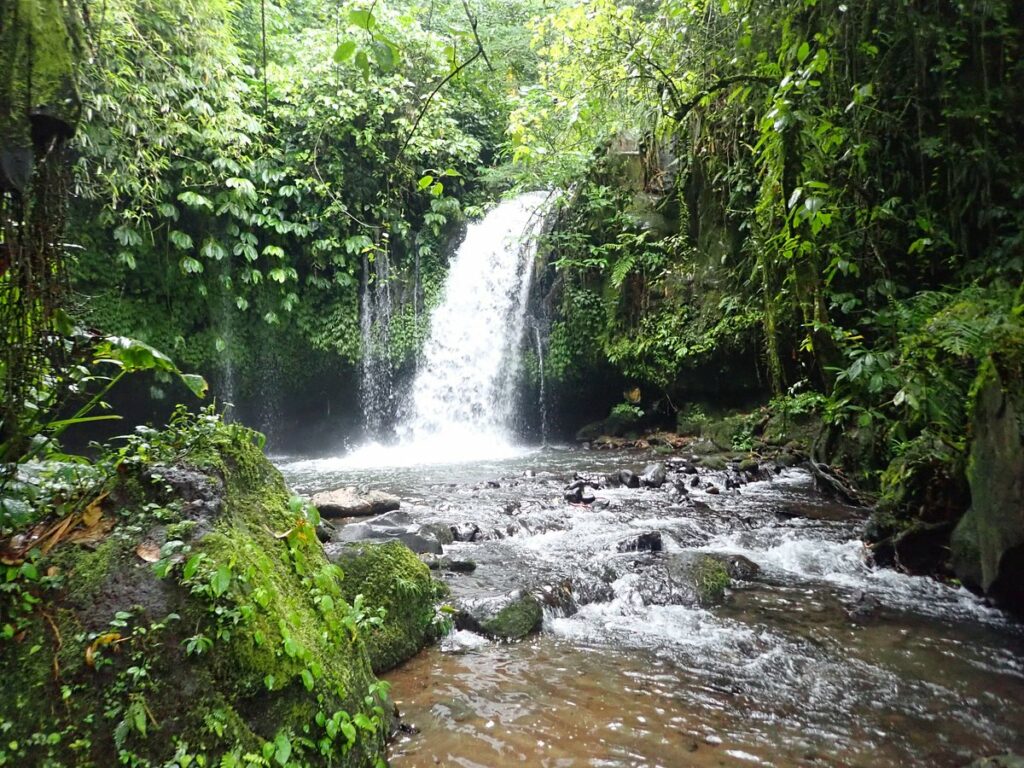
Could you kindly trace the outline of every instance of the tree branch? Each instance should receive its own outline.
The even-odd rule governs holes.
[[[763,76],[743,74],[721,78],[714,84],[698,94],[694,98],[680,106],[672,117],[679,123],[705,98],[734,84],[744,82],[757,83],[769,86],[777,85],[776,80]]]

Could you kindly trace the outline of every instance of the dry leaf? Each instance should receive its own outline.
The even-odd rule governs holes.
[[[90,668],[94,668],[95,664],[95,653],[100,648],[122,640],[120,633],[114,632],[110,632],[98,636],[87,648],[85,654],[86,663]]]
[[[115,523],[113,519],[108,517],[101,517],[93,526],[82,529],[78,529],[66,536],[65,541],[69,543],[77,543],[83,545],[93,545],[102,542],[114,527]]]
[[[150,563],[154,563],[160,560],[160,546],[151,540],[147,540],[142,542],[136,547],[135,551],[138,557],[144,561]]]
[[[110,493],[104,492],[94,499],[86,508],[82,514],[82,523],[85,527],[90,528],[97,524],[102,516],[102,502]]]

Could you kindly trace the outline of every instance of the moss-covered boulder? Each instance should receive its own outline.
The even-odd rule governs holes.
[[[436,637],[434,604],[447,591],[443,584],[432,579],[428,566],[400,541],[379,544],[373,543],[349,544],[331,557],[346,574],[341,588],[349,604],[366,604],[374,610],[384,608],[384,616],[379,625],[364,638],[374,672],[381,672],[392,668],[414,655]]]
[[[644,563],[633,585],[642,602],[646,605],[690,605],[711,606],[719,604],[725,599],[727,589],[731,583],[729,564],[723,557],[699,552],[661,553],[653,555],[649,561]]]
[[[177,434],[117,465],[104,495],[74,515],[47,554],[6,565],[6,587],[0,594],[0,673],[8,691],[0,700],[0,765],[37,766],[276,766],[373,765],[382,757],[392,711],[385,701],[386,688],[374,679],[364,637],[373,645],[376,590],[366,587],[366,603],[357,611],[348,600],[359,580],[326,560],[302,501],[290,497],[281,476],[263,457],[254,433],[239,427],[199,422],[177,425]],[[393,556],[367,573],[374,584],[386,579],[382,572],[398,563],[422,585],[422,573],[396,552],[381,547]],[[175,461],[155,468],[145,454],[160,454]],[[391,602],[396,620],[402,611]]]
[[[1021,433],[1021,426],[1013,399],[1007,391],[994,364],[984,365],[976,384],[972,415],[972,439],[967,475],[970,491],[970,507],[953,532],[950,543],[952,564],[958,577],[969,586],[1002,599],[1017,611],[1024,611],[1024,444]]]
[[[486,635],[495,639],[512,641],[519,640],[540,629],[543,618],[543,611],[540,601],[531,593],[524,590],[515,590],[506,594],[490,597],[465,599],[460,601],[455,618],[456,626]]]

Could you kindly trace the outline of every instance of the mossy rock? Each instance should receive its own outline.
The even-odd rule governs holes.
[[[17,611],[16,597],[35,593],[42,601],[18,621],[18,632],[0,642],[0,674],[10,690],[0,701],[0,765],[100,767],[122,764],[153,766],[196,764],[217,765],[364,766],[381,759],[392,713],[374,676],[361,628],[348,626],[340,609],[345,594],[340,569],[327,561],[311,525],[296,514],[281,476],[264,457],[247,429],[223,426],[193,447],[178,476],[208,477],[222,494],[183,501],[178,487],[134,471],[123,474],[102,513],[115,526],[94,549],[65,541],[33,565],[56,584],[30,580],[0,597],[0,613],[5,621]],[[180,545],[168,545],[168,530],[189,538]],[[158,549],[165,559],[153,564]]]
[[[522,639],[540,628],[543,618],[543,610],[539,600],[531,593],[521,590],[516,590],[507,594],[493,597],[468,599],[462,602],[456,615],[456,625],[460,628],[477,632],[496,639],[513,641]]]
[[[427,565],[402,543],[396,541],[382,544],[362,543],[348,545],[333,556],[334,562],[340,565],[345,574],[342,590],[347,601],[353,604],[360,594],[371,608],[385,608],[386,614],[382,625],[365,635],[365,642],[374,672],[389,670],[417,653],[436,636],[434,604],[445,588],[442,584],[433,580]]]
[[[742,414],[736,414],[706,421],[702,424],[700,433],[703,438],[712,442],[722,451],[728,451],[733,449],[737,436],[742,433],[748,424],[749,416]]]

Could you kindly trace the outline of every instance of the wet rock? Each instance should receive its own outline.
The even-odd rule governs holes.
[[[398,497],[378,491],[370,491],[360,494],[351,486],[318,493],[311,498],[311,502],[318,510],[323,517],[365,517],[379,515],[400,508],[400,501]]]
[[[972,441],[967,473],[972,504],[951,535],[951,561],[956,574],[966,585],[998,599],[1008,607],[1024,615],[1024,443],[1021,438],[1019,415],[1022,405],[1005,387],[998,370],[990,364],[984,368],[977,383],[972,416]]]
[[[481,532],[479,526],[474,523],[464,523],[455,525],[449,527],[454,542],[473,542],[477,540]]]
[[[713,495],[717,495],[720,493],[720,489],[714,485],[709,483],[705,489],[708,494]]]
[[[326,520],[322,520],[320,524],[316,526],[316,534],[318,539],[323,543],[331,541],[336,532],[336,527]]]
[[[804,460],[802,455],[788,451],[784,451],[775,456],[775,462],[778,467],[784,468],[788,468],[796,466]]]
[[[716,560],[724,566],[730,578],[743,581],[750,581],[760,574],[762,568],[745,556],[736,554],[727,554],[723,555],[715,554],[711,554],[710,557]]]
[[[577,606],[570,582],[563,582],[555,585],[544,585],[539,591],[538,596],[544,606],[564,616],[571,616],[576,612]]]
[[[533,594],[520,589],[499,596],[478,598],[467,598],[457,602],[455,618],[455,624],[458,629],[473,631],[495,639],[510,640],[520,640],[540,628],[543,616],[541,604]]]
[[[374,542],[399,541],[418,554],[426,553],[441,554],[443,550],[440,541],[425,527],[420,528],[399,522],[401,517],[388,520],[386,515],[381,518],[345,525],[334,536],[331,542],[324,546],[330,558],[337,549],[336,545],[359,542]]]
[[[588,580],[581,579],[573,584],[573,594],[576,604],[580,606],[596,603],[610,602],[615,598],[614,588],[606,581],[598,579]]]
[[[758,473],[760,466],[758,460],[753,458],[748,458],[741,461],[738,466],[738,470],[745,473],[754,474]]]
[[[1003,755],[986,757],[979,758],[964,768],[1024,768],[1024,757],[1013,753],[1007,753]]]
[[[629,488],[636,488],[640,487],[640,479],[634,471],[630,469],[617,469],[605,478],[609,485],[624,485]]]
[[[670,495],[673,501],[677,503],[683,499],[688,497],[689,492],[684,481],[680,480],[673,481],[671,492],[670,490]]]
[[[651,488],[659,488],[666,482],[667,478],[666,470],[664,464],[660,463],[651,464],[646,467],[640,477],[640,481],[643,486]]]
[[[727,568],[715,557],[702,553],[660,554],[643,563],[633,587],[645,605],[698,605],[707,606],[719,604],[723,601],[726,589],[731,582]]]
[[[580,494],[580,502],[587,505],[592,504],[596,499],[596,495],[594,489],[589,486],[584,486]]]
[[[697,456],[703,456],[720,452],[721,448],[712,441],[706,438],[702,438],[690,443],[687,447],[688,451]]]
[[[427,523],[418,527],[418,532],[422,535],[434,538],[442,545],[447,545],[454,542],[451,525],[443,523]]]
[[[620,542],[616,548],[618,552],[632,552],[643,551],[658,552],[662,551],[662,535],[657,530],[643,533]]]
[[[701,481],[699,477],[695,475],[690,482],[690,488],[696,488],[700,487]]]
[[[880,607],[879,601],[874,597],[862,590],[858,590],[854,595],[854,599],[850,607],[846,609],[847,616],[854,622],[861,622],[875,615]]]
[[[596,498],[591,505],[593,509],[598,510],[611,508],[611,503],[608,499],[602,498]]]
[[[477,566],[475,562],[470,560],[456,560],[444,555],[439,556],[429,553],[420,556],[422,561],[427,565],[430,570],[439,571],[446,571],[458,573],[470,573],[475,571]]]
[[[865,510],[823,498],[813,502],[806,502],[792,501],[788,502],[781,508],[776,510],[776,516],[783,519],[800,518],[836,522],[858,521],[864,518]]]
[[[721,471],[727,469],[728,465],[726,460],[722,456],[716,455],[708,455],[702,457],[698,460],[699,466],[705,469],[716,471]]]

